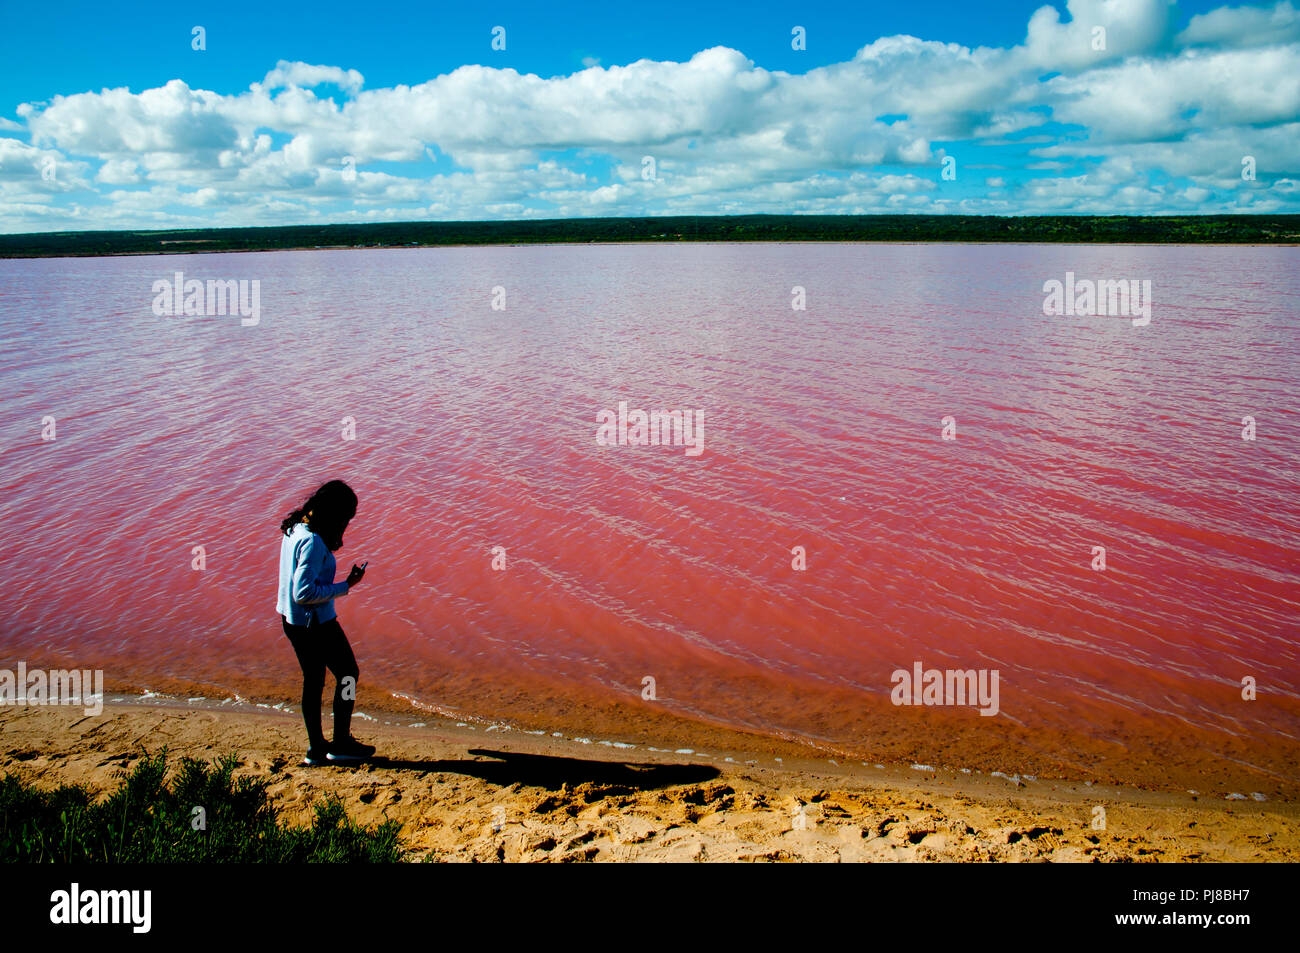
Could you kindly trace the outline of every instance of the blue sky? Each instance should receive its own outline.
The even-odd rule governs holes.
[[[978,214],[1300,212],[1300,13],[1290,1],[1243,6],[1161,0],[929,3],[515,4],[133,4],[7,5],[0,54],[0,231],[668,214],[945,212]],[[806,49],[791,48],[796,25],[806,30]],[[505,50],[491,48],[495,26],[505,28]],[[193,50],[193,27],[203,27],[205,50]]]

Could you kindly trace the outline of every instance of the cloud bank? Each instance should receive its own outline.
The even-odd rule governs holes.
[[[1300,212],[1300,13],[1288,1],[1261,8],[1222,8],[1193,18],[1179,31],[1168,0],[1070,0],[1066,19],[1050,6],[1032,14],[1020,46],[975,49],[908,36],[882,37],[862,47],[852,59],[796,74],[766,70],[735,49],[714,46],[680,62],[642,60],[549,78],[470,64],[417,85],[370,90],[354,68],[283,61],[236,96],[193,88],[180,79],[136,93],[121,87],[21,104],[0,125],[0,227],[7,231],[440,219],[445,220],[661,214],[948,212],[970,214]]]

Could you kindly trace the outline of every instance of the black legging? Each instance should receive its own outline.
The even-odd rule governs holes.
[[[337,619],[302,626],[292,625],[282,617],[283,629],[294,649],[303,672],[302,713],[312,749],[323,749],[327,744],[321,728],[321,696],[325,681],[326,667],[333,674],[336,684],[333,703],[334,741],[340,743],[350,738],[350,721],[354,705],[354,700],[344,698],[344,679],[350,676],[353,680],[351,695],[355,698],[358,668],[348,640]]]

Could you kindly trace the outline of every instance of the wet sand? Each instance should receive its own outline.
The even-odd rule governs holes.
[[[727,750],[629,748],[432,717],[420,727],[358,720],[353,734],[378,746],[380,758],[361,767],[300,766],[303,730],[297,714],[269,709],[194,708],[179,704],[108,704],[97,717],[69,707],[0,707],[0,773],[12,772],[46,787],[72,781],[107,790],[145,754],[167,749],[170,764],[186,756],[208,760],[233,751],[241,758],[237,774],[266,779],[283,821],[306,825],[315,799],[336,793],[352,817],[363,823],[400,820],[411,861],[824,861],[1293,862],[1300,860],[1300,806],[1290,802],[1225,800],[1223,795],[1150,791],[1035,778],[1005,777]],[[1094,829],[1097,806],[1105,810],[1105,829]]]
[[[1234,735],[1196,733],[1179,719],[1129,712],[1122,720],[1102,705],[1077,701],[1069,721],[1021,724],[1007,718],[985,718],[959,707],[896,707],[887,700],[811,682],[800,683],[796,694],[787,680],[752,674],[739,683],[708,679],[714,670],[674,672],[671,681],[691,695],[708,693],[730,713],[730,724],[702,713],[685,713],[663,701],[646,702],[633,681],[622,694],[546,678],[522,667],[504,666],[487,675],[442,658],[412,696],[367,669],[358,693],[358,710],[396,725],[437,721],[440,714],[453,721],[594,738],[672,749],[684,748],[771,758],[837,760],[843,764],[932,765],[942,771],[1008,775],[1175,793],[1195,790],[1208,797],[1239,796],[1300,803],[1300,776],[1295,771],[1297,744],[1285,736],[1244,731]],[[102,666],[117,675],[108,683],[107,700],[160,695],[176,700],[224,707],[237,698],[257,710],[288,706],[291,686],[300,680],[285,646],[276,645],[256,672],[222,676],[208,660],[196,659],[193,667],[203,670],[188,679],[147,675],[144,661],[87,657],[80,660],[85,667]],[[1299,709],[1285,697],[1272,696],[1252,703],[1256,725],[1285,725]],[[41,659],[48,668],[74,667],[78,660],[68,655]],[[792,731],[774,727],[793,724],[805,730]],[[438,699],[436,706],[418,699]]]

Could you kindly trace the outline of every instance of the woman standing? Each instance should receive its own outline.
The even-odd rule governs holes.
[[[281,615],[283,629],[295,652],[303,673],[301,707],[310,745],[303,764],[358,763],[374,753],[374,747],[361,744],[350,736],[350,721],[356,694],[358,670],[349,642],[336,617],[333,599],[346,594],[363,579],[366,567],[353,565],[346,581],[334,583],[336,564],[333,552],[342,547],[343,533],[356,512],[357,496],[341,479],[325,483],[282,521],[277,612]],[[333,704],[334,740],[328,744],[321,729],[321,697],[327,667],[337,681]]]

